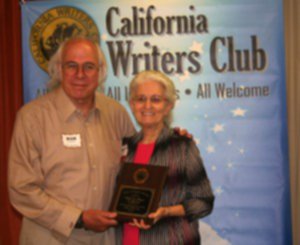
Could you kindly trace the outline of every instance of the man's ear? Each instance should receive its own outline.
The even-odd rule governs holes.
[[[181,136],[184,136],[188,138],[193,139],[193,135],[187,131],[187,129],[182,128],[178,127],[174,127],[173,129],[175,133]]]

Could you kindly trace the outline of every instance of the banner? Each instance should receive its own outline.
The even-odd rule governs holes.
[[[109,70],[105,86],[104,93],[121,102],[129,110],[128,101],[128,85],[135,73],[147,69],[154,69],[162,71],[170,77],[176,85],[178,98],[174,112],[174,120],[173,125],[185,128],[192,133],[202,155],[216,198],[213,214],[199,221],[203,244],[224,245],[292,244],[291,239],[289,182],[286,113],[282,4],[280,0],[233,0],[229,1],[213,0],[188,0],[143,1],[133,0],[87,1],[62,0],[58,1],[35,1],[22,4],[23,61],[24,93],[25,103],[47,92],[47,62],[62,40],[74,35],[81,34],[92,36],[98,39],[107,59]]]

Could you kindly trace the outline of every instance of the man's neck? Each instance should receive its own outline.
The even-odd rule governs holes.
[[[94,104],[94,100],[88,99],[90,100],[73,100],[73,102],[75,106],[82,114],[85,118],[87,117],[91,109],[93,108]]]

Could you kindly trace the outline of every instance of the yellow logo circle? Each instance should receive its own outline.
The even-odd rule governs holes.
[[[50,9],[45,12],[38,18],[34,24],[31,29],[30,40],[30,46],[32,55],[34,59],[41,69],[47,72],[48,62],[52,55],[56,52],[61,42],[71,37],[78,36],[84,36],[88,37],[97,42],[99,42],[99,32],[97,26],[91,17],[87,14],[81,10],[73,7],[61,6]]]
[[[149,176],[149,171],[145,168],[140,168],[136,170],[133,175],[133,180],[134,178],[135,183],[139,184],[143,184],[148,180]]]

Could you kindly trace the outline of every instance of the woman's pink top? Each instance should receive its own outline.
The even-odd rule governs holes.
[[[134,157],[134,163],[144,164],[148,164],[149,161],[152,155],[154,149],[155,143],[145,144],[139,143]],[[123,229],[123,245],[139,245],[139,229],[136,227],[132,226],[128,224],[124,224]]]

